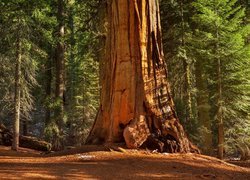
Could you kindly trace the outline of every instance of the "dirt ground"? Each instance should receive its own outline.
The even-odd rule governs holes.
[[[105,149],[90,146],[58,153],[43,155],[38,152],[27,149],[22,149],[18,152],[11,151],[9,147],[0,146],[0,179],[73,179],[128,179],[211,179],[235,179],[239,180],[250,179],[250,168],[245,168],[224,162],[212,157],[190,154],[156,154],[143,151],[136,151],[120,149],[114,151],[111,149],[109,151],[102,151]]]

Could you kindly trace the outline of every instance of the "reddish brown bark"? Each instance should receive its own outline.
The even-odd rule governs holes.
[[[106,57],[102,67],[103,71],[102,81],[101,104],[96,120],[86,143],[94,144],[103,143],[126,142],[128,147],[137,148],[143,144],[149,147],[156,143],[158,149],[162,151],[175,152],[191,152],[194,148],[187,138],[183,129],[177,118],[174,108],[174,104],[170,94],[169,85],[167,81],[167,73],[162,49],[161,35],[161,31],[158,1],[144,0],[109,0],[107,5],[108,27],[106,46]]]

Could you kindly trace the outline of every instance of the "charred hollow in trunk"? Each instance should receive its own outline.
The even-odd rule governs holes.
[[[162,49],[161,35],[161,31],[158,1],[142,0],[130,0],[126,1],[114,0],[107,1],[107,10],[108,28],[106,46],[106,57],[104,63],[102,79],[101,105],[94,125],[87,140],[88,144],[114,143],[125,141],[128,148],[137,148],[143,146],[154,149],[156,148],[160,151],[175,152],[199,152],[199,150],[193,146],[187,137],[182,126],[179,122],[174,109],[174,104],[170,94],[169,85],[167,81],[167,72]]]

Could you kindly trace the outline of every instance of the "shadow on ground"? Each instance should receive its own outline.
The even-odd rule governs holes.
[[[0,179],[235,179],[239,180],[250,179],[250,169],[243,168],[236,166],[227,164],[213,158],[200,155],[182,155],[184,154],[176,155],[152,155],[130,154],[114,152],[101,152],[86,153],[59,157],[53,157],[5,156],[0,156]]]

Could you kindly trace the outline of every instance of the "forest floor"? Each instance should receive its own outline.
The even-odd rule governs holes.
[[[90,146],[49,154],[42,154],[39,152],[27,149],[21,148],[19,152],[11,151],[9,147],[0,146],[0,179],[83,179],[164,179],[224,179],[235,179],[239,180],[250,179],[250,169],[248,165],[250,164],[245,162],[244,166],[248,166],[248,168],[234,165],[225,162],[212,157],[202,155],[190,154],[164,154],[152,153],[145,151],[127,150],[120,148],[114,150],[109,148],[109,152],[100,147]]]

